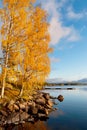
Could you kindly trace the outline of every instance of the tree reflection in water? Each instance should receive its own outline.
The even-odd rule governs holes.
[[[34,123],[27,123],[16,125],[17,126],[13,125],[7,126],[3,128],[0,127],[0,130],[48,130],[48,129],[44,121],[38,121]]]

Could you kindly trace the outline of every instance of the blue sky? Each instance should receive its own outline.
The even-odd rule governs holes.
[[[43,1],[41,0],[38,1],[41,2],[43,8],[48,12],[49,16],[50,27],[49,30],[51,36],[51,40],[50,45],[51,46],[54,48],[54,52],[50,55],[51,61],[51,72],[48,78],[57,78],[67,80],[77,80],[83,78],[87,78],[87,0],[46,0]]]
[[[50,25],[49,30],[51,38],[50,46],[54,48],[54,51],[51,55],[50,53],[51,65],[51,70],[50,74],[48,78],[57,78],[67,80],[77,80],[83,78],[87,78],[87,0],[37,0],[37,3],[41,3],[42,7],[48,12],[49,16],[48,18],[49,20]],[[0,0],[0,8],[1,6],[1,1],[3,0]]]

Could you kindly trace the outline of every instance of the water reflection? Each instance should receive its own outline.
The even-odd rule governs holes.
[[[87,88],[82,88],[83,91],[87,91]]]
[[[51,117],[54,118],[58,118],[60,116],[64,116],[65,114],[62,110],[58,109],[57,111],[53,111],[50,115],[50,119]]]
[[[39,122],[35,122],[33,125],[33,123],[29,123],[21,124],[14,126],[16,125],[5,126],[5,128],[1,128],[0,126],[0,130],[49,130],[46,125],[45,122],[41,121],[37,121]]]

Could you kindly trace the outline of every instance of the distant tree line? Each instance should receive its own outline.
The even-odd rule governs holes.
[[[45,82],[44,85],[45,86],[58,86],[71,85],[87,85],[87,83],[82,83],[76,82],[78,83],[73,82],[61,83],[49,83]]]

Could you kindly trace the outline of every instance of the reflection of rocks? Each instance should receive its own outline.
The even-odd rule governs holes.
[[[30,100],[28,101],[22,100],[24,99],[19,99],[14,102],[15,101],[9,101],[11,102],[7,103],[3,106],[3,110],[0,110],[0,125],[4,125],[3,126],[7,124],[18,124],[26,121],[31,122],[35,122],[37,120],[44,120],[48,119],[48,116],[49,112],[53,111],[51,110],[56,110],[53,107],[54,103],[52,99],[50,99],[50,95],[47,93],[39,92],[35,95],[32,96],[34,97]]]
[[[60,96],[59,94],[58,99],[61,103],[64,99],[65,98],[61,95]]]
[[[53,112],[49,115],[53,118],[58,118],[60,116],[64,116],[66,114],[60,109],[56,110],[58,111],[51,111]]]
[[[38,121],[34,123],[29,123],[27,122],[22,124],[16,125],[11,124],[13,125],[10,125],[5,126],[4,130],[5,129],[6,130],[48,130],[47,125],[42,121]],[[2,129],[0,126],[0,130],[3,130],[3,127]]]

